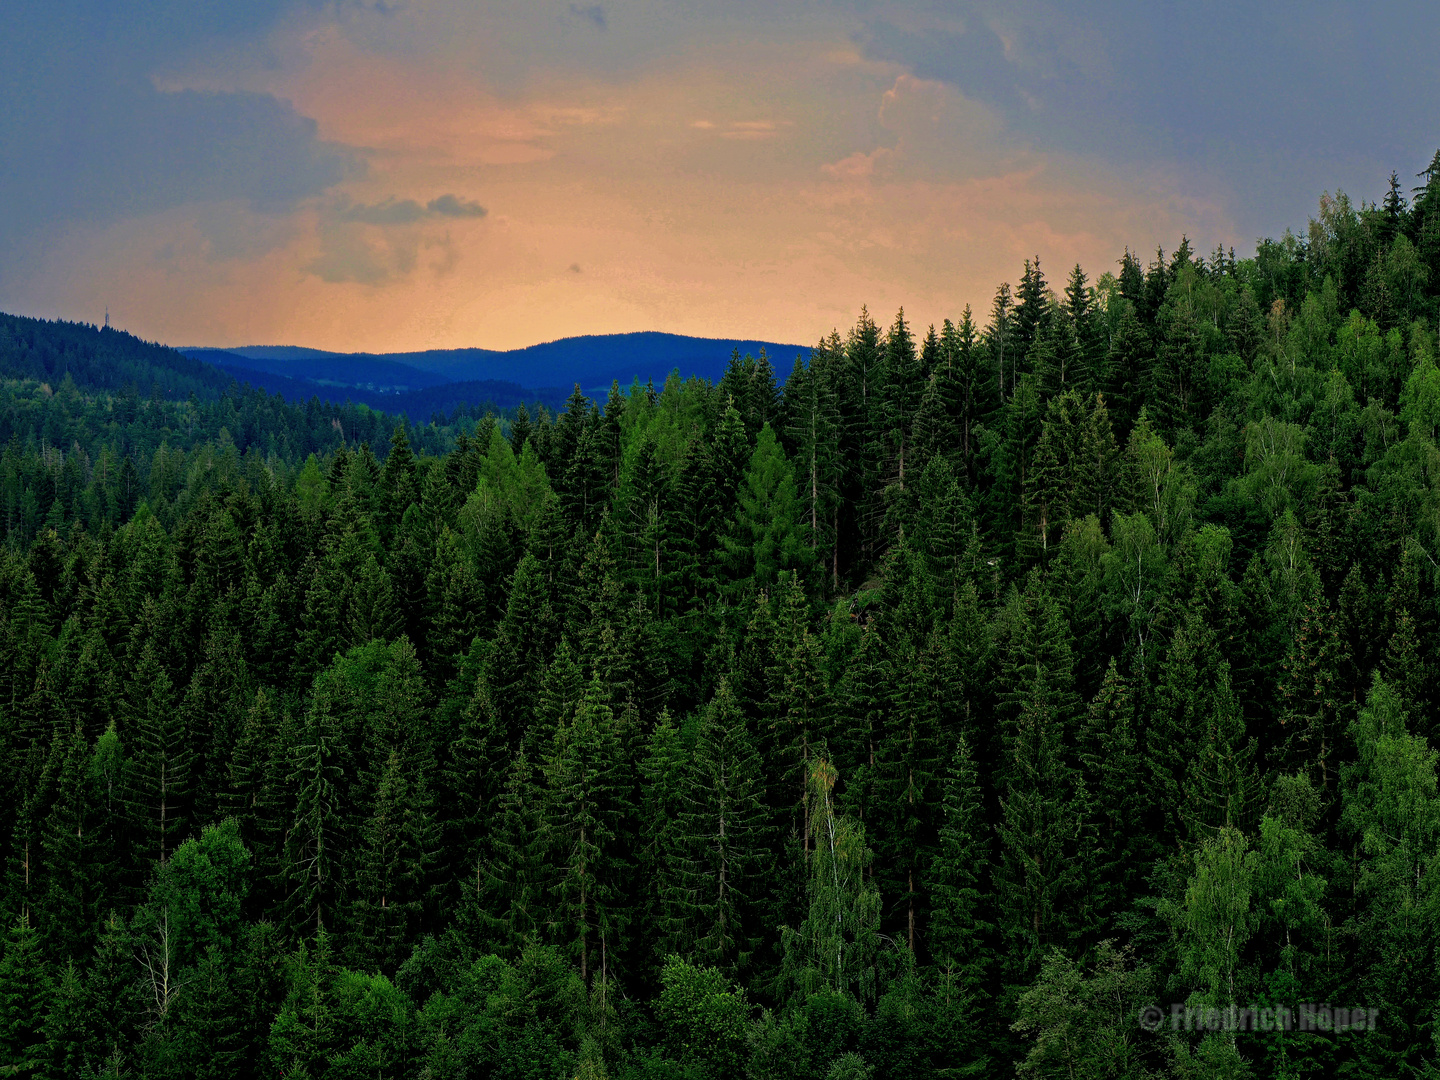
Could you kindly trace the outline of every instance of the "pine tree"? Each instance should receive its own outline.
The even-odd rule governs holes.
[[[399,750],[392,750],[380,780],[371,813],[360,840],[357,864],[354,907],[354,953],[368,967],[394,971],[403,957],[406,944],[414,939],[420,923],[427,892],[427,876],[434,857],[435,829],[423,790],[423,777],[412,783]]]
[[[46,1001],[49,982],[41,954],[39,936],[27,917],[22,915],[8,928],[0,961],[0,1061],[14,1076],[27,1077],[36,1075],[43,1067],[45,1052],[44,1022]]]
[[[736,971],[745,967],[754,948],[758,928],[752,925],[757,870],[765,852],[765,818],[760,796],[763,774],[752,731],[724,681],[702,717],[693,750],[684,773],[672,845],[679,866],[668,902],[671,923],[685,926],[680,935],[681,951],[697,962]]]
[[[341,736],[329,700],[314,700],[306,713],[304,728],[293,754],[288,784],[295,792],[293,822],[286,836],[283,869],[287,892],[286,901],[290,924],[297,933],[322,935],[334,920],[343,896],[343,859],[346,841],[341,810],[342,785],[346,782],[341,766]]]
[[[804,570],[808,564],[811,550],[805,543],[799,520],[800,504],[792,469],[768,424],[761,428],[744,482],[738,494],[738,505],[732,530],[724,542],[731,561],[732,574],[739,588],[749,584],[758,589],[772,586],[781,570]]]
[[[995,878],[1001,932],[1009,944],[1008,972],[1015,980],[1037,969],[1042,957],[1052,947],[1067,944],[1076,927],[1074,903],[1083,885],[1081,854],[1087,846],[1083,784],[1066,761],[1063,716],[1057,709],[1057,698],[1043,676],[1030,685],[1017,717],[1004,728],[1005,762],[1000,824],[1001,860]]]
[[[931,884],[930,950],[943,981],[945,1005],[974,1006],[988,978],[989,936],[993,929],[987,920],[986,892],[992,844],[976,762],[964,734],[957,741],[943,783],[943,811]]]
[[[136,853],[161,864],[185,836],[189,826],[192,757],[182,712],[178,709],[169,674],[162,668],[153,642],[145,644],[130,691],[127,721],[131,813],[137,829]]]
[[[625,899],[630,871],[624,821],[633,808],[627,805],[630,788],[614,719],[599,681],[593,679],[571,722],[557,731],[546,764],[548,787],[545,834],[555,876],[550,891],[548,919],[555,937],[578,964],[582,980],[588,985],[594,972],[603,980],[625,940],[627,917]]]
[[[1244,723],[1232,691],[1228,664],[1222,661],[1219,668],[1219,681],[1213,696],[1214,705],[1199,742],[1199,754],[1190,764],[1182,813],[1193,837],[1198,840],[1214,836],[1219,830],[1236,829],[1243,831],[1251,824],[1259,802],[1260,786],[1254,763],[1257,747],[1255,738],[1245,739]]]

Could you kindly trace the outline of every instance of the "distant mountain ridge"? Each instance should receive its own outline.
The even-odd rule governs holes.
[[[672,371],[717,382],[734,352],[769,355],[778,382],[784,380],[796,355],[810,351],[799,346],[745,339],[708,339],[656,332],[574,337],[509,351],[474,348],[385,354],[345,354],[294,346],[249,346],[233,349],[175,348],[141,339],[121,330],[59,320],[50,321],[0,313],[0,379],[32,379],[59,387],[68,376],[82,389],[179,399],[192,394],[201,400],[217,400],[236,382],[300,403],[315,397],[327,402],[361,404],[420,423],[461,410],[545,406],[553,412],[560,410],[574,385],[601,402],[612,381],[662,384]]]
[[[627,385],[634,379],[662,383],[672,370],[718,382],[733,350],[757,355],[764,349],[781,380],[797,355],[809,355],[807,346],[749,339],[710,339],[653,331],[571,337],[508,351],[468,348],[387,353],[338,353],[295,346],[244,346],[227,349],[183,348],[185,355],[221,353],[240,358],[229,363],[292,378],[339,385],[417,388],[438,386],[448,382],[502,381],[530,388],[580,386],[587,392],[602,390],[615,380]]]

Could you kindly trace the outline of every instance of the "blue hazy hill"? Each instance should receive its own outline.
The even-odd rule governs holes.
[[[180,350],[187,356],[224,368],[242,368],[246,371],[338,388],[358,388],[380,393],[400,393],[444,385],[457,381],[449,377],[386,359],[361,355],[326,354],[315,350],[293,350],[314,355],[296,356],[253,356],[246,352],[201,348],[187,348]],[[256,351],[281,352],[277,349]]]
[[[185,349],[188,356],[219,350],[242,358],[247,367],[297,379],[336,385],[421,388],[451,382],[502,381],[530,388],[580,386],[588,392],[604,390],[613,380],[627,386],[633,379],[661,384],[672,370],[718,382],[733,350],[758,355],[764,349],[782,382],[798,354],[808,355],[809,347],[756,340],[699,338],[659,332],[631,333],[572,337],[507,351],[472,348],[379,354],[363,353],[343,354],[292,346],[246,346],[224,350]],[[439,382],[421,382],[425,377]]]
[[[390,414],[405,414],[412,422],[423,423],[436,414],[445,418],[458,410],[486,409],[507,410],[524,403],[533,413],[537,405],[543,405],[555,412],[562,408],[569,391],[558,388],[526,388],[512,382],[500,380],[474,380],[452,382],[416,389],[376,389],[363,386],[347,386],[292,377],[247,366],[243,357],[211,350],[192,352],[238,383],[279,395],[291,402],[303,402],[313,396],[325,401],[362,404]]]

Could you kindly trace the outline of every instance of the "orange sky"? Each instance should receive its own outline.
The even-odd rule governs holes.
[[[1202,247],[1240,242],[1222,205],[1182,195],[1176,176],[1161,169],[1117,171],[1095,158],[1037,146],[1009,130],[1002,114],[945,83],[920,78],[904,65],[867,58],[842,22],[794,18],[756,37],[739,24],[662,25],[651,42],[613,44],[625,29],[617,15],[589,28],[581,8],[537,37],[521,6],[469,17],[461,7],[419,3],[392,18],[295,15],[277,21],[260,40],[194,45],[150,73],[162,91],[259,92],[283,98],[316,123],[320,139],[349,148],[354,165],[341,182],[278,207],[243,199],[198,199],[97,224],[72,223],[30,246],[23,280],[6,279],[9,308],[98,322],[107,305],[117,326],[176,345],[298,344],[336,350],[390,351],[463,346],[509,348],[570,335],[645,329],[809,343],[852,322],[862,303],[885,322],[902,303],[916,325],[956,316],[967,302],[984,313],[1000,279],[1016,280],[1023,258],[1038,254],[1056,285],[1078,259],[1093,277],[1112,267],[1126,245],[1148,252],[1188,231]],[[445,195],[488,212],[468,217],[426,208]]]

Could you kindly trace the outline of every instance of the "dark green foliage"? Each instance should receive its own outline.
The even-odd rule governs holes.
[[[1440,392],[1435,331],[1440,165],[1416,189],[1359,206],[1327,196],[1309,233],[1200,259],[1188,243],[1092,280],[1077,266],[1053,295],[1033,259],[979,329],[970,311],[917,337],[904,315],[828,334],[777,388],[771,357],[735,358],[718,388],[695,379],[611,389],[602,409],[577,390],[561,414],[465,415],[428,425],[194,383],[172,355],[105,331],[0,319],[0,493],[0,810],[6,943],[0,962],[0,1068],[10,1075],[695,1077],[1186,1076],[1425,1076],[1435,1073],[1440,820],[1436,765]],[[1138,1009],[1298,1006],[1305,1002],[1379,1009],[1376,1031],[1143,1032]]]

